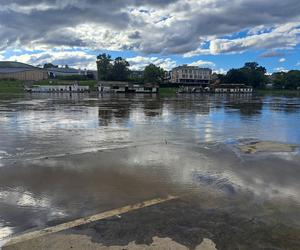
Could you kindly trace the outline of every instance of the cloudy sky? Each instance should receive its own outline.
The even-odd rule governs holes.
[[[233,67],[240,67],[247,61],[256,61],[265,66],[269,72],[290,69],[300,69],[300,0],[160,0],[48,0],[0,0],[0,60],[9,60],[41,65],[47,62],[62,65],[67,64],[71,66],[91,69],[95,68],[95,56],[103,52],[110,53],[113,57],[120,56],[127,58],[133,69],[140,69],[151,62],[168,69],[181,64],[188,64],[202,66],[208,66],[219,72],[224,72]]]

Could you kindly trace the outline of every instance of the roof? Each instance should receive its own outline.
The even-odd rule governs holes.
[[[17,73],[26,71],[30,71],[41,70],[38,68],[0,68],[0,74],[4,74]]]
[[[0,61],[0,69],[5,68],[21,68],[26,69],[24,68],[29,69],[36,69],[36,67],[23,63],[11,61]]]
[[[220,84],[215,87],[217,88],[219,87],[224,88],[253,88],[250,86],[248,86],[244,84],[237,84],[233,83],[235,84]]]
[[[18,62],[6,61],[0,61],[0,74],[18,73],[20,72],[29,71],[37,70],[41,70],[40,68],[36,67],[26,64]]]
[[[209,68],[203,68],[196,66],[181,65],[181,66],[176,67],[171,70],[186,69],[193,69],[200,70],[198,69],[209,71],[213,71]]]

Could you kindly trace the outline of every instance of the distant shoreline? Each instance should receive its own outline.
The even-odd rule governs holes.
[[[0,94],[16,94],[25,93],[24,88],[24,83],[23,81],[13,80],[0,80]],[[300,95],[300,90],[296,90],[274,89],[257,89],[253,92],[259,94],[295,94]],[[45,80],[43,81],[39,81],[34,84],[39,85],[57,85],[58,83],[63,84],[69,84],[75,82],[73,81],[65,81],[53,80],[52,79],[53,83],[49,83],[49,80]],[[86,85],[90,86],[91,92],[95,92],[96,90],[97,81],[93,80],[82,80],[84,81],[79,81],[77,82],[81,85]],[[172,95],[177,93],[178,88],[176,87],[169,87],[165,88],[160,88],[160,94],[165,95]]]

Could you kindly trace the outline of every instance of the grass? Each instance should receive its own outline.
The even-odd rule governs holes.
[[[97,81],[95,80],[84,80],[80,81],[68,80],[42,80],[34,83],[34,85],[63,85],[72,84],[77,81],[79,85],[88,85],[92,91],[96,90]],[[23,81],[13,80],[0,80],[0,93],[23,93],[24,91],[24,83]]]
[[[171,95],[175,95],[177,93],[178,89],[179,88],[173,88],[175,87],[171,88],[171,87],[169,88],[161,88],[159,89],[159,93],[162,95],[167,95],[165,96]]]
[[[24,85],[22,81],[2,80],[0,80],[0,93],[20,93],[24,92]]]

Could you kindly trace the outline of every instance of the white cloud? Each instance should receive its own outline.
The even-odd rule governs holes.
[[[14,55],[8,58],[5,58],[5,60],[12,61],[17,61],[34,65],[42,65],[46,63],[52,63],[56,65],[70,65],[68,66],[79,68],[96,69],[96,57],[84,51],[64,51],[49,50],[35,53],[26,53],[19,55]]]
[[[189,66],[193,66],[204,67],[204,66],[209,67],[215,66],[215,63],[208,61],[199,60],[194,62],[193,62],[189,64]]]
[[[288,70],[286,68],[282,67],[278,67],[273,70],[276,72],[288,72]]]
[[[213,69],[213,73],[220,74],[226,74],[227,72],[228,71],[222,68],[218,68],[220,69]]]
[[[189,57],[197,55],[210,54],[215,55],[227,53],[241,53],[251,49],[291,49],[300,43],[300,22],[294,22],[288,23],[282,25],[278,25],[270,31],[268,29],[266,33],[260,33],[252,35],[247,36],[242,38],[230,39],[211,39],[209,49],[199,48],[193,51],[184,54],[185,57]]]
[[[79,68],[96,69],[96,56],[89,53],[85,51],[73,51],[69,50],[65,51],[61,50],[45,50],[45,51],[34,53],[25,53],[18,55],[14,55],[4,59],[10,61],[17,61],[34,65],[43,65],[46,63],[51,63],[62,66],[67,64],[71,67]],[[135,56],[137,57],[125,58],[131,65],[130,69],[135,70],[141,70],[151,63],[161,67],[166,70],[169,70],[177,66],[176,61],[169,58],[149,57],[139,56]],[[0,61],[1,59],[1,53],[0,55]]]
[[[300,24],[299,10],[300,4],[299,0],[250,0],[227,1],[223,0],[163,0],[159,1],[133,0],[101,1],[87,0],[56,0],[54,5],[52,0],[30,0],[22,1],[14,0],[8,1],[0,0],[1,6],[0,13],[0,50],[16,48],[49,49],[62,47],[117,50],[132,50],[149,54],[184,54],[188,57],[196,55],[206,54],[237,53],[252,49],[290,49],[299,44]],[[235,35],[242,31],[245,37],[239,38]]]
[[[280,58],[279,61],[280,62],[282,63],[286,61],[286,59],[284,58]]]
[[[161,67],[166,70],[169,70],[177,66],[176,61],[173,60],[169,58],[148,57],[141,56],[137,56],[135,57],[125,59],[130,63],[131,67],[129,67],[133,70],[143,70],[147,65],[151,64],[151,63],[156,65],[157,66]]]

